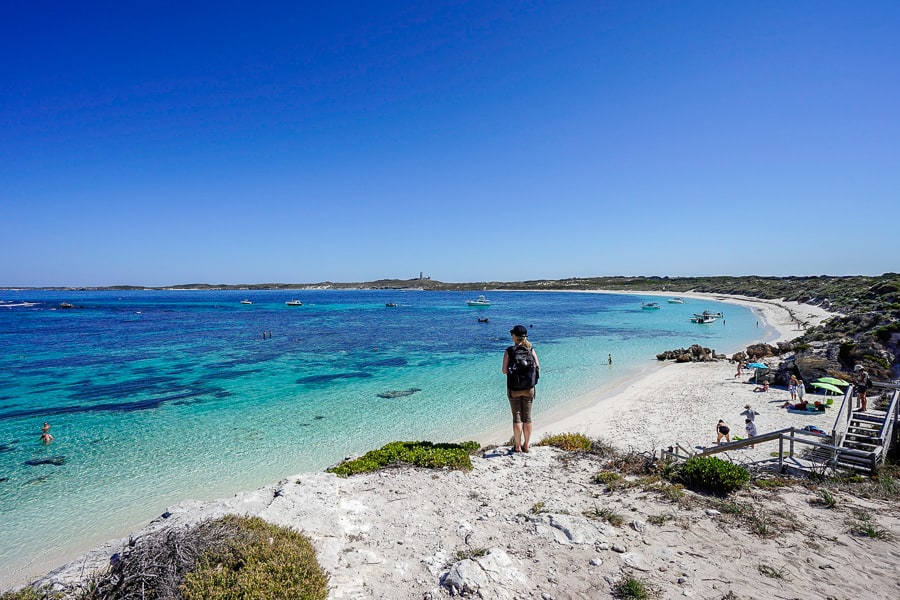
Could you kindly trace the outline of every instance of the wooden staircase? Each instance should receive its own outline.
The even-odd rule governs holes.
[[[859,471],[872,472],[883,460],[885,445],[881,437],[888,413],[871,409],[866,412],[852,412],[842,442],[835,450],[831,451],[825,448],[815,448],[809,452],[807,458],[818,463],[829,464],[836,468]],[[850,449],[858,452],[843,452],[842,449]]]
[[[899,388],[898,384],[879,384],[880,392],[885,394],[885,402],[881,403],[886,410],[879,410],[870,408],[880,403],[870,397],[867,412],[861,412],[852,408],[856,400],[853,388],[848,388],[831,437],[836,443],[833,451],[823,448],[816,448],[810,456],[813,460],[830,463],[833,467],[873,473],[882,462],[887,452],[894,442],[897,435],[898,402]]]

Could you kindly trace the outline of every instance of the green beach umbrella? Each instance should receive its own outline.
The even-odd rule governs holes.
[[[815,382],[810,385],[813,387],[822,389],[827,391],[831,391],[839,394],[843,394],[843,390],[833,384],[820,382]]]
[[[818,382],[830,384],[837,386],[844,387],[850,385],[849,383],[841,379],[830,377],[824,377],[817,379],[817,383]]]

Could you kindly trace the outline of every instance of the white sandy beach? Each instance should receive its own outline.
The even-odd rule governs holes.
[[[621,449],[656,450],[678,443],[687,448],[712,445],[716,441],[715,428],[718,419],[724,419],[738,436],[745,437],[743,410],[748,403],[760,414],[756,419],[758,433],[794,426],[801,427],[811,424],[830,431],[833,412],[806,415],[790,413],[780,407],[790,396],[785,389],[771,388],[768,393],[753,393],[752,370],[745,370],[741,378],[736,378],[736,365],[730,361],[679,364],[669,361],[660,364],[642,377],[613,392],[599,391],[579,401],[583,408],[574,413],[552,412],[535,425],[535,439],[551,433],[578,432],[593,438],[601,437]],[[798,326],[797,319],[813,327],[833,315],[817,307],[744,298],[715,296],[717,300],[738,303],[752,308],[765,323],[777,331],[777,336],[763,337],[756,341],[772,344],[798,337],[805,330]],[[753,450],[742,450],[730,457],[735,460],[758,459],[767,456],[773,449],[764,447]],[[698,294],[682,294],[683,297],[705,297]],[[729,357],[743,347],[728,352]]]
[[[228,512],[253,514],[307,533],[331,579],[331,598],[397,599],[450,597],[571,599],[611,597],[611,586],[627,573],[639,578],[666,598],[835,598],[892,598],[900,595],[900,580],[895,573],[900,555],[896,541],[900,535],[900,510],[892,504],[837,494],[833,510],[817,506],[818,489],[801,485],[765,490],[752,487],[731,498],[778,534],[760,536],[747,522],[717,509],[712,500],[687,494],[694,499],[677,504],[639,486],[611,492],[591,479],[601,469],[597,457],[568,455],[554,448],[534,447],[530,454],[509,454],[502,447],[474,460],[474,470],[468,473],[397,469],[343,479],[324,473],[304,473],[261,489],[213,502],[185,502],[170,508],[171,517],[156,520],[135,536],[164,527],[185,525]],[[577,432],[606,440],[622,450],[652,451],[678,443],[688,448],[715,443],[714,425],[721,417],[743,436],[742,410],[748,403],[761,414],[756,418],[760,433],[790,426],[813,424],[829,430],[834,415],[791,414],[778,406],[790,397],[784,389],[754,394],[749,374],[738,380],[730,360],[709,363],[665,364],[611,392],[600,392],[572,403],[579,410],[543,415],[535,424],[535,442],[548,433]],[[749,305],[787,341],[800,334],[795,317],[815,325],[830,314],[810,306],[730,298]],[[122,545],[121,539],[97,549],[51,575],[45,582],[70,581],[85,569],[101,568]],[[850,522],[863,510],[892,538],[872,539],[850,534]],[[746,462],[767,458],[777,445],[728,453],[730,459]],[[475,438],[483,444],[505,444],[512,432],[504,429]],[[623,523],[616,527],[596,517],[602,510],[622,515]]]

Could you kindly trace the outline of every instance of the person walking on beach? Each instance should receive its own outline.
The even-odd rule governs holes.
[[[737,378],[741,377],[742,375],[743,363],[739,359],[737,366],[737,371],[734,377]]]
[[[611,354],[611,352],[608,356],[608,365],[610,365],[610,367],[613,363],[613,360]]]
[[[513,423],[514,452],[529,452],[532,429],[531,409],[535,396],[535,385],[539,376],[539,361],[532,345],[527,338],[527,329],[522,325],[516,325],[510,332],[513,344],[505,349],[502,365],[502,372],[507,378],[507,397],[511,408]]]
[[[757,416],[760,414],[758,412],[752,409],[750,404],[746,404],[744,408],[746,409],[739,414],[743,415],[747,419],[755,422],[755,416]]]
[[[726,442],[730,443],[730,429],[725,421],[720,419],[717,424],[716,428],[717,438],[716,443],[720,444],[723,437],[725,438]]]

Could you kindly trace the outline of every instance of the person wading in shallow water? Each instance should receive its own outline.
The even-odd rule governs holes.
[[[48,444],[54,441],[54,437],[49,432],[51,427],[46,421],[41,428],[42,434],[39,440],[44,444]]]
[[[533,357],[535,376],[539,370],[539,362],[532,345],[527,339],[527,329],[522,325],[516,325],[510,332],[514,344],[505,350],[502,366],[502,371],[507,377],[507,395],[510,405],[513,421],[514,452],[530,452],[530,439],[532,431],[531,407],[536,394],[533,385],[527,389],[518,389],[513,371],[516,349],[525,350]]]

